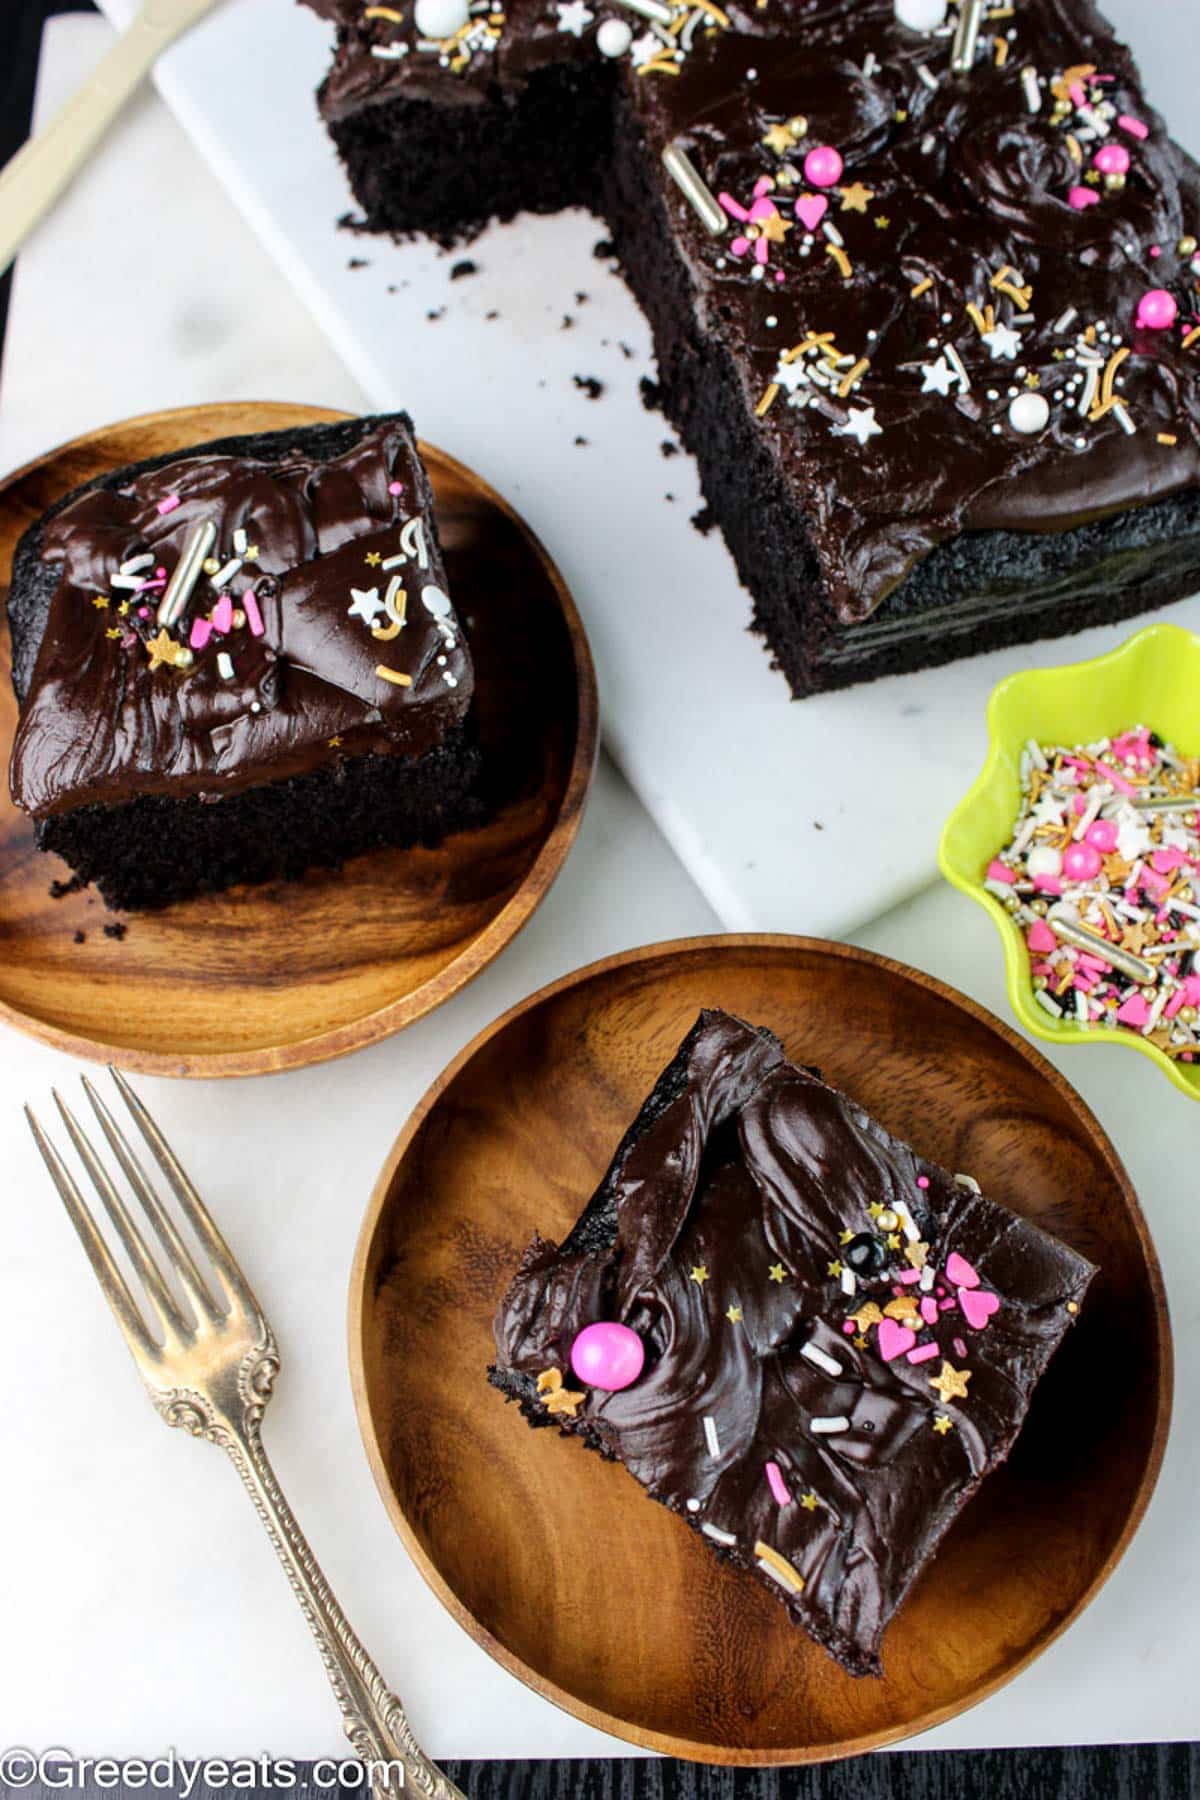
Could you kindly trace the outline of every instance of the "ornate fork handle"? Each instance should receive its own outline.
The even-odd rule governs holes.
[[[370,1768],[372,1793],[394,1800],[397,1791],[418,1793],[430,1800],[467,1800],[462,1791],[425,1757],[414,1737],[401,1704],[349,1624],[284,1495],[262,1443],[261,1420],[279,1365],[273,1343],[267,1342],[238,1371],[239,1404],[220,1404],[194,1390],[178,1389],[157,1396],[157,1406],[166,1421],[223,1448],[235,1466],[276,1551],[318,1647],[342,1715],[345,1732],[358,1758]],[[402,1781],[392,1776],[397,1764],[403,1771]]]

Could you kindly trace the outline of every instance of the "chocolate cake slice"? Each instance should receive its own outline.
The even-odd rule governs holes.
[[[579,202],[604,214],[630,284],[654,328],[661,404],[698,461],[704,493],[754,601],[753,622],[797,695],[1129,616],[1200,588],[1200,174],[1147,103],[1133,61],[1089,0],[1023,0],[1019,6],[934,0],[442,0],[382,9],[356,0],[307,0],[337,23],[336,55],[319,102],[370,228],[455,237],[492,218]]]
[[[56,852],[114,908],[154,907],[235,883],[292,877],[374,847],[432,842],[481,818],[480,765],[470,714],[474,680],[470,652],[446,589],[427,479],[405,414],[220,440],[103,475],[64,497],[22,536],[14,558],[9,604],[19,721],[11,761],[12,798],[35,820],[39,847]]]
[[[649,1493],[701,1533],[718,1557],[755,1574],[814,1638],[855,1675],[880,1673],[880,1638],[905,1595],[980,1482],[1008,1456],[1045,1367],[1078,1311],[1095,1269],[1077,1253],[981,1194],[975,1181],[932,1165],[813,1073],[788,1061],[776,1037],[720,1011],[704,1011],[646,1101],[597,1191],[561,1247],[535,1237],[496,1316],[494,1382],[536,1426],[555,1425],[621,1462]]]

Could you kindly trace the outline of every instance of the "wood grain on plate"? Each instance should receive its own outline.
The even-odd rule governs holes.
[[[68,1051],[160,1075],[237,1076],[295,1067],[347,1052],[396,1031],[444,1001],[483,968],[526,922],[554,881],[577,831],[597,751],[596,683],[582,624],[559,574],[536,539],[488,485],[443,453],[424,444],[452,594],[470,637],[477,670],[477,715],[483,750],[500,781],[502,803],[486,828],[453,836],[435,849],[381,851],[355,858],[338,871],[312,871],[299,882],[242,888],[152,913],[129,914],[123,939],[104,935],[112,916],[90,891],[52,899],[50,883],[70,873],[59,860],[36,851],[31,825],[0,788],[0,1018]],[[0,568],[6,577],[19,533],[65,492],[102,471],[215,438],[342,418],[344,414],[289,404],[204,405],[132,419],[76,440],[12,475],[0,491]],[[16,718],[7,623],[0,625],[0,759],[7,765]]]
[[[731,936],[653,947],[599,964],[542,991],[480,1035],[433,1087],[405,1127],[378,1183],[358,1247],[351,1287],[350,1352],[360,1423],[386,1506],[417,1565],[460,1622],[509,1670],[582,1719],[645,1747],[709,1763],[790,1763],[844,1755],[896,1740],[951,1716],[1009,1679],[1076,1617],[1113,1568],[1146,1506],[1163,1454],[1172,1393],[1169,1326],[1158,1263],[1130,1183],[1099,1125],[1068,1085],[1010,1029],[932,978],[847,946],[795,938]],[[804,1636],[752,1578],[720,1568],[697,1536],[646,1497],[623,1469],[528,1425],[485,1381],[494,1310],[533,1230],[559,1239],[573,1223],[653,1081],[702,1007],[714,1004],[773,1028],[796,1058],[814,1063],[926,1156],[976,1176],[991,1196],[1059,1235],[1101,1266],[1078,1323],[1042,1381],[1014,1455],[969,1504],[884,1638],[885,1678],[853,1680]]]

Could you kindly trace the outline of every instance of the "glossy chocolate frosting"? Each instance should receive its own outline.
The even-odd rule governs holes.
[[[772,0],[765,8],[674,6],[680,54],[648,67],[654,28],[611,0],[510,0],[495,38],[463,65],[416,37],[407,6],[398,25],[349,0],[324,0],[340,39],[322,103],[329,119],[402,95],[462,106],[514,91],[547,59],[606,65],[595,40],[602,23],[619,19],[633,26],[633,48],[619,62],[619,101],[638,121],[686,271],[699,336],[733,356],[745,402],[804,508],[832,606],[845,623],[866,617],[938,543],[968,530],[1056,531],[1200,485],[1200,341],[1184,346],[1199,317],[1195,236],[1200,234],[1200,174],[1147,103],[1131,58],[1088,0],[1026,0],[985,17],[973,68],[958,75],[950,67],[956,8],[938,33],[918,34],[897,23],[892,0]],[[744,213],[762,201],[750,238],[732,211],[721,236],[711,235],[658,161],[668,144],[684,147],[712,196],[725,196]],[[1171,330],[1137,327],[1138,301],[1152,289],[1169,290],[1179,311]],[[1051,403],[1048,421],[1026,432],[1009,419],[1012,401],[1032,391]],[[845,166],[833,185],[816,186],[804,170],[809,151],[833,146]],[[1125,152],[1129,167],[1112,185],[1093,159],[1103,150]],[[1120,352],[1107,405],[1090,384]],[[757,260],[764,230],[774,233],[765,269]]]
[[[536,1238],[496,1316],[496,1382],[520,1398],[534,1422],[550,1418],[616,1456],[646,1488],[784,1598],[793,1617],[855,1673],[878,1672],[880,1636],[905,1592],[980,1479],[1007,1456],[1041,1372],[1067,1329],[1095,1270],[1081,1256],[900,1144],[850,1100],[786,1059],[776,1039],[722,1012],[705,1012],[651,1096],[593,1201],[562,1248]],[[595,1320],[618,1320],[638,1332],[647,1353],[642,1376],[619,1393],[585,1388],[568,1360],[576,1333]],[[781,1582],[762,1546],[784,1559],[800,1592]],[[790,1498],[782,1505],[763,1471],[772,1462]],[[853,1260],[863,1270],[849,1283],[841,1273]],[[937,1322],[911,1317],[924,1301]]]
[[[206,446],[103,478],[69,497],[28,536],[15,559],[13,606],[17,666],[27,659],[19,635],[32,629],[27,588],[42,582],[49,598],[13,749],[11,783],[15,802],[37,818],[92,802],[121,803],[139,794],[220,796],[367,751],[419,755],[436,746],[469,707],[474,683],[469,653],[448,598],[432,517],[430,489],[405,415]],[[210,519],[216,527],[213,560],[242,565],[221,585],[202,573],[179,620],[165,632],[156,615],[163,591],[195,526]],[[404,584],[388,612],[382,604],[395,576]],[[389,681],[379,670],[388,669],[410,685]]]

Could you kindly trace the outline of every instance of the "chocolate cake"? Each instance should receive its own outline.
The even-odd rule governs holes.
[[[1078,1310],[1095,1269],[1067,1246],[982,1195],[972,1178],[947,1173],[895,1139],[851,1100],[787,1059],[776,1037],[720,1011],[704,1012],[646,1101],[597,1191],[561,1247],[535,1237],[496,1316],[497,1359],[489,1377],[536,1426],[555,1425],[622,1463],[650,1494],[699,1531],[718,1557],[751,1572],[785,1603],[790,1615],[854,1675],[880,1673],[880,1638],[907,1592],[980,1482],[1008,1456],[1043,1371]]]
[[[753,620],[796,695],[1125,617],[1200,588],[1200,175],[1147,104],[1134,63],[1089,0],[1023,0],[1017,5],[919,0],[418,0],[387,8],[351,0],[306,0],[337,23],[336,54],[319,102],[370,229],[461,237],[491,218],[579,203],[604,215],[628,280],[654,329],[662,407],[698,460],[705,497],[754,601]]]
[[[19,718],[11,764],[12,797],[35,821],[39,847],[58,853],[114,907],[155,907],[229,884],[289,878],[376,846],[427,843],[480,818],[480,759],[472,728],[473,671],[469,650],[446,590],[427,479],[405,414],[220,440],[105,474],[64,497],[23,535],[14,558],[9,606]]]

